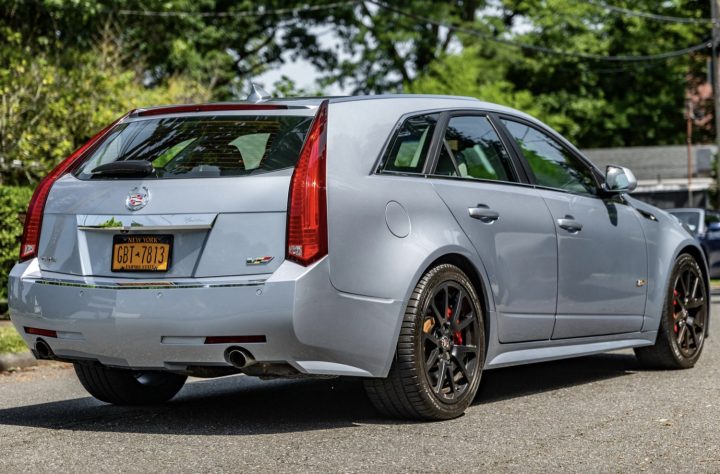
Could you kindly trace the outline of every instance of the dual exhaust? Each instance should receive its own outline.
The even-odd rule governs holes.
[[[257,362],[250,352],[243,348],[235,346],[227,348],[224,355],[226,361],[233,366],[239,369],[242,369],[251,366]],[[52,360],[56,359],[56,356],[48,343],[40,337],[36,342],[34,347],[37,358],[41,360]]]

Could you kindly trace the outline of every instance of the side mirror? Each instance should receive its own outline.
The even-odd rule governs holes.
[[[630,169],[624,167],[613,165],[608,165],[606,168],[605,182],[603,186],[604,191],[611,193],[621,193],[633,191],[637,186],[637,180],[633,173]]]

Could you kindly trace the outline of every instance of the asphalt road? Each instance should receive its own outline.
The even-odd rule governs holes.
[[[29,472],[274,472],[297,471],[330,472],[384,471],[601,472],[720,472],[720,330],[718,326],[696,368],[686,371],[642,371],[630,351],[486,372],[477,399],[465,416],[448,422],[414,423],[383,420],[372,410],[358,382],[343,380],[265,382],[243,376],[190,382],[172,402],[156,408],[122,408],[105,405],[87,396],[69,368],[57,364],[0,377],[0,473]],[[720,316],[720,304],[715,304],[713,313]]]

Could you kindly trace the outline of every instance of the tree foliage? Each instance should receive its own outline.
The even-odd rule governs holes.
[[[274,87],[279,95],[314,94],[335,83],[354,93],[412,92],[468,95],[522,109],[541,118],[584,147],[680,143],[684,141],[683,107],[688,84],[698,84],[706,75],[708,50],[661,61],[611,62],[572,56],[576,53],[604,56],[648,55],[677,49],[707,40],[710,24],[666,22],[606,9],[604,0],[474,0],[320,1],[276,0],[0,0],[0,178],[6,183],[31,183],[99,128],[130,108],[161,103],[241,98],[245,81],[286,61],[304,57],[320,70],[318,86],[299,91],[294,78],[283,77]],[[699,0],[614,0],[613,5],[670,16],[690,18],[709,18],[708,2]],[[571,54],[549,54],[503,43],[508,41]],[[696,136],[705,141],[713,137],[710,126],[697,129]]]

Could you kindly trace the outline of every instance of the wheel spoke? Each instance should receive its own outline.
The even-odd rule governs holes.
[[[440,342],[437,337],[431,334],[425,333],[423,333],[423,344],[426,340],[427,341],[431,342],[437,349],[440,345]]]
[[[445,284],[443,288],[445,294],[444,295],[444,305],[442,313],[443,318],[446,318],[447,312],[450,307],[449,300],[449,285]]]
[[[447,363],[443,358],[440,362],[438,372],[438,377],[436,385],[433,390],[437,393],[439,393],[443,387],[446,371]]]
[[[680,330],[677,339],[678,344],[681,348],[684,339],[687,328],[687,326],[685,325],[683,325]]]
[[[440,312],[437,308],[434,301],[430,302],[430,307],[436,320],[437,324],[441,326],[444,324],[445,320],[442,316]]]
[[[692,339],[693,344],[697,349],[698,345],[698,341],[696,337],[695,330],[692,326],[691,326],[687,332],[688,334],[688,349],[690,349],[690,340]]]
[[[462,289],[459,289],[458,292],[457,301],[456,301],[454,306],[452,309],[452,313],[453,318],[458,317],[459,317],[461,308],[462,308],[462,303],[465,295]]]
[[[431,351],[431,352],[427,360],[426,361],[426,367],[428,370],[432,368],[438,362],[439,356],[439,350],[440,349],[436,348]]]
[[[453,347],[452,354],[456,359],[460,357],[465,354],[477,354],[477,347],[473,345],[456,345]]]
[[[701,307],[705,304],[705,301],[703,297],[698,297],[700,298],[694,298],[690,300],[686,306],[686,309],[695,309]]]
[[[689,299],[691,300],[695,299],[697,294],[698,284],[700,280],[698,276],[695,276],[695,279],[693,284],[692,285],[692,290],[688,296]]]
[[[449,382],[451,390],[453,394],[456,394],[458,390],[454,379],[453,366],[452,362],[451,362],[447,364],[446,364],[448,375]]]
[[[467,367],[466,366],[463,362],[461,358],[458,357],[453,355],[453,359],[455,360],[455,363],[463,376],[468,384],[469,382],[470,384],[470,377],[467,371]]]
[[[471,323],[473,323],[475,319],[475,315],[474,312],[469,312],[466,316],[462,321],[457,320],[456,319],[454,324],[455,328],[454,329],[458,331],[461,331],[468,327]]]

